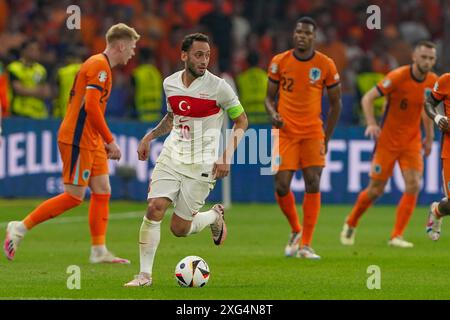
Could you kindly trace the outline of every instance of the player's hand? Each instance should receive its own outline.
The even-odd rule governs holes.
[[[107,152],[108,159],[119,160],[120,160],[121,156],[121,152],[119,147],[115,141],[110,142],[112,143],[106,144],[105,143],[105,148]]]
[[[222,160],[219,160],[214,163],[212,173],[213,179],[220,179],[224,177],[228,176],[228,175],[230,171],[230,164],[225,163],[224,164]]]
[[[271,121],[274,126],[279,129],[280,127],[281,129],[284,125],[283,119],[282,118],[279,113],[275,112],[271,115]]]
[[[438,115],[437,115],[434,120],[434,121],[437,125],[440,131],[444,132],[448,130],[448,119],[446,116]]]
[[[424,155],[428,157],[431,152],[432,148],[433,140],[425,138],[424,138],[422,142],[423,145]]]
[[[368,136],[372,139],[373,139],[377,140],[381,132],[381,131],[380,127],[376,124],[371,124],[366,127],[365,134],[366,138]]]
[[[148,140],[144,138],[140,141],[137,152],[138,154],[138,159],[142,161],[146,161],[148,159],[150,152],[150,141],[148,141]]]

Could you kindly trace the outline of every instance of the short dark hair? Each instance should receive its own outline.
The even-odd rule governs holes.
[[[181,48],[182,51],[186,52],[191,48],[194,41],[198,41],[205,42],[209,44],[209,39],[207,35],[200,33],[193,33],[195,34],[190,34],[184,37]]]
[[[436,44],[434,42],[427,40],[420,40],[415,44],[414,49],[416,49],[422,46],[424,46],[431,49],[436,48]]]
[[[40,44],[37,38],[33,37],[26,40],[21,44],[20,48],[20,52],[24,51],[25,50],[30,46],[34,44]]]
[[[299,18],[296,23],[296,26],[299,23],[303,23],[312,25],[314,32],[317,28],[317,24],[316,22],[313,18],[306,16]]]

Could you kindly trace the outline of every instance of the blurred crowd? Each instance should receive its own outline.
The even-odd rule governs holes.
[[[265,71],[273,55],[291,48],[292,31],[298,18],[305,15],[313,17],[318,23],[317,41],[316,48],[333,58],[341,75],[343,92],[358,105],[359,97],[388,72],[397,66],[410,63],[412,46],[419,40],[428,39],[437,42],[438,57],[442,56],[442,46],[444,35],[443,0],[223,0],[106,0],[102,1],[46,0],[0,0],[0,90],[8,90],[11,98],[16,88],[11,88],[11,79],[19,79],[14,73],[20,67],[8,68],[23,57],[38,62],[42,67],[40,85],[36,87],[37,97],[44,101],[47,112],[42,114],[38,118],[63,117],[67,93],[79,65],[88,56],[104,50],[106,31],[113,23],[124,22],[134,27],[142,37],[138,44],[137,57],[124,67],[113,70],[114,87],[108,105],[107,117],[139,119],[145,121],[157,120],[164,111],[165,100],[161,91],[162,78],[182,68],[180,58],[180,44],[185,34],[200,31],[209,35],[213,43],[210,70],[224,77],[235,86],[241,97],[244,107],[252,113],[264,113],[264,107],[260,101],[264,99],[265,81]],[[68,30],[66,26],[67,8],[75,3],[81,10],[81,30]],[[366,11],[369,5],[378,5],[381,9],[381,30],[370,30],[365,26],[369,15]],[[268,119],[262,115],[254,117],[257,122],[264,122]],[[357,107],[343,112],[359,113]],[[31,115],[16,113],[10,105],[9,112],[24,116]],[[442,72],[442,66],[438,63],[435,71]],[[358,117],[347,117],[356,123]]]

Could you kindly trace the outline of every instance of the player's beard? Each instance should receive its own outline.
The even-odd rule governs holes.
[[[423,75],[427,74],[428,71],[423,69],[422,68],[419,64],[417,64],[417,68],[419,72]]]
[[[188,62],[187,67],[187,68],[190,74],[195,78],[197,78],[203,76],[204,72],[203,74],[197,73],[193,67]]]

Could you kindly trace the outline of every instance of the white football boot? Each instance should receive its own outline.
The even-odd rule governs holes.
[[[152,280],[151,276],[146,273],[138,273],[140,274],[136,275],[134,279],[124,284],[124,287],[144,287],[151,286],[152,284]]]
[[[13,260],[18,247],[20,243],[24,236],[24,234],[20,232],[18,226],[22,222],[18,221],[12,221],[8,223],[6,232],[6,236],[4,242],[4,247],[3,245],[4,253],[5,255],[8,260]]]
[[[355,242],[355,238],[356,228],[350,226],[346,223],[344,223],[342,231],[340,235],[340,241],[342,245],[352,246]]]
[[[428,235],[431,240],[436,241],[440,238],[441,229],[442,221],[442,217],[438,218],[434,212],[435,208],[439,203],[438,202],[434,202],[430,205],[429,212],[426,228],[426,231]]]
[[[403,237],[399,236],[397,236],[388,241],[388,245],[391,246],[401,248],[410,248],[414,247],[414,244],[403,239]]]
[[[289,238],[289,240],[286,246],[285,247],[285,256],[288,257],[293,257],[296,255],[299,248],[299,244],[301,239],[302,233],[303,232],[291,232]]]
[[[311,247],[307,246],[302,246],[297,252],[297,258],[299,258],[317,260],[321,259],[321,257],[315,253],[315,252]]]
[[[100,254],[91,253],[89,260],[90,263],[95,264],[103,263],[122,264],[128,264],[132,263],[129,260],[115,256],[114,254],[109,251],[104,252],[106,253]]]

